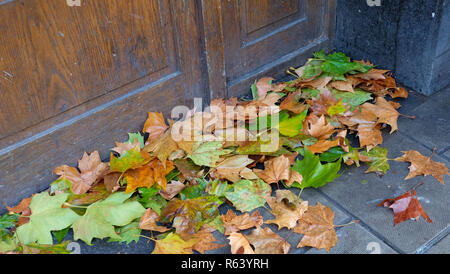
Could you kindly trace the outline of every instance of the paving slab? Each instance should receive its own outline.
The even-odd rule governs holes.
[[[401,113],[405,115],[409,115],[410,116],[415,114],[414,109],[426,102],[427,100],[431,98],[412,90],[405,87],[404,87],[408,92],[408,98],[395,98],[393,99],[392,100],[401,104],[401,107],[397,110]],[[387,97],[389,101],[390,100],[391,100],[388,95]],[[402,117],[399,119],[407,119],[403,117]]]
[[[318,249],[312,248],[307,251],[306,254],[397,254],[397,252],[387,245],[382,241],[369,232],[361,226],[357,224],[353,224],[337,229],[336,233],[337,233],[339,239],[337,245],[328,252],[324,249]]]
[[[430,176],[418,176],[408,180],[403,180],[409,172],[409,163],[390,161],[390,170],[381,178],[373,173],[365,174],[366,166],[344,168],[343,174],[333,182],[322,187],[320,191],[338,203],[355,217],[371,228],[372,232],[378,237],[382,239],[397,251],[408,253],[413,253],[423,245],[446,228],[450,223],[450,176],[444,176],[445,185],[440,184],[437,180]],[[394,227],[393,223],[394,219],[392,209],[376,206],[385,199],[397,197],[421,182],[425,183],[416,189],[418,199],[434,223],[428,223],[422,218],[417,221],[406,221],[398,224]],[[383,146],[389,149],[388,157],[393,158],[401,156],[403,151],[414,149],[425,155],[430,155],[431,151],[413,141],[398,134],[386,135]],[[450,167],[449,162],[436,155],[432,158]]]
[[[449,159],[450,161],[450,149],[447,150],[447,151],[442,154],[442,156],[446,157],[448,161]]]
[[[436,244],[430,249],[424,254],[450,254],[450,234],[448,235]]]
[[[441,153],[450,147],[450,86],[429,98],[425,103],[412,110],[412,113],[404,113],[408,115],[415,115],[417,119],[409,119],[400,117],[398,124],[399,126],[399,131],[409,136],[415,140],[423,144],[429,148],[437,147],[437,154]],[[402,114],[402,108],[398,109]]]

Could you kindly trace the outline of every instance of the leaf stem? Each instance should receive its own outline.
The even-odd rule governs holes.
[[[71,204],[66,202],[67,203],[64,203],[65,206],[77,208],[82,208],[86,209],[89,207],[87,206],[80,206]]]
[[[358,220],[352,220],[352,221],[346,224],[338,225],[334,225],[334,228],[339,227],[341,227],[357,223],[361,222]]]

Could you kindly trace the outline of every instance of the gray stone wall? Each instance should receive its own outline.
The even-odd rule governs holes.
[[[368,59],[381,68],[391,69],[394,73],[395,78],[402,84],[423,94],[430,95],[442,89],[450,84],[450,0],[338,0],[337,5],[335,49],[345,53],[355,59]]]

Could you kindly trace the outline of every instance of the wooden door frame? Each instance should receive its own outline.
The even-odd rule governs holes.
[[[226,75],[223,24],[223,20],[221,10],[221,0],[201,0],[201,3],[204,26],[205,51],[207,63],[209,86],[209,96],[211,100],[217,98],[227,98],[229,95],[228,89],[229,89]],[[334,46],[335,19],[336,0],[326,0],[328,17],[322,35],[313,43],[303,48],[298,49],[295,54],[289,54],[277,61],[263,67],[246,76],[246,85],[250,87],[251,82],[258,78],[265,76],[282,77],[284,72],[288,67],[303,64],[306,60],[304,56],[312,56],[312,53],[323,48],[331,50]]]

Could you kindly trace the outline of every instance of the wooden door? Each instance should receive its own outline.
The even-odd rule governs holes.
[[[51,171],[61,163],[75,166],[84,151],[99,150],[103,159],[109,159],[109,149],[114,147],[114,142],[127,140],[127,133],[141,130],[148,111],[162,111],[167,115],[172,107],[179,105],[190,105],[193,97],[203,97],[206,92],[207,77],[203,73],[203,50],[201,32],[201,8],[195,0],[79,0],[80,6],[69,6],[67,0],[0,0],[0,206],[2,211],[6,204],[10,205],[32,193],[44,190],[55,177]],[[68,1],[74,4],[78,1]]]
[[[248,93],[250,85],[258,78],[266,75],[274,77],[283,77],[288,66],[297,66],[303,64],[312,53],[321,49],[327,49],[332,48],[335,19],[335,11],[336,1],[330,0],[202,0],[203,14],[205,25],[205,31],[210,89],[211,97],[236,96]]]
[[[193,97],[203,97],[206,102],[212,98],[235,96],[245,94],[255,79],[267,75],[282,77],[287,67],[302,64],[315,51],[332,47],[335,0],[0,0],[0,212],[6,204],[11,205],[33,193],[44,190],[56,177],[51,171],[60,164],[76,165],[83,152],[100,151],[102,159],[107,160],[115,141],[125,141],[128,132],[138,132],[142,127],[148,111],[162,111],[166,116],[175,105],[192,105]]]

